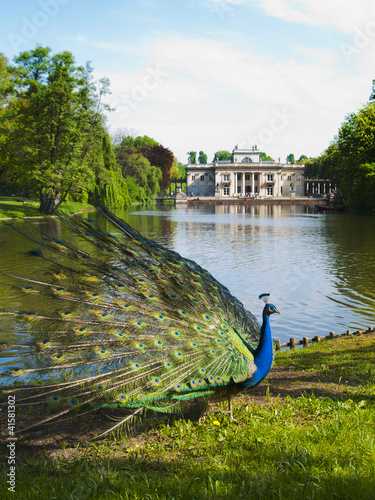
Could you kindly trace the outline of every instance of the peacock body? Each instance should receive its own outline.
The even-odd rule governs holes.
[[[51,274],[45,281],[2,273],[10,286],[17,287],[34,300],[33,311],[0,311],[1,331],[13,328],[22,339],[15,345],[2,345],[1,358],[8,358],[16,352],[17,359],[3,375],[3,381],[17,398],[17,405],[49,405],[45,417],[36,419],[28,428],[96,412],[101,409],[117,408],[124,411],[123,423],[147,408],[159,412],[174,412],[196,398],[213,399],[228,397],[258,384],[269,372],[274,358],[269,319],[271,314],[279,311],[271,304],[264,305],[262,326],[227,289],[196,263],[144,237],[98,203],[97,208],[111,230],[104,230],[94,221],[76,216],[59,216],[75,238],[73,242],[64,242],[51,235],[40,232],[26,235],[39,245],[34,258],[44,258],[51,266]],[[37,304],[47,299],[55,313],[43,314]]]

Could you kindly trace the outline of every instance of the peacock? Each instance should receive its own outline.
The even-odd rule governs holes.
[[[121,415],[107,433],[150,409],[153,414],[182,412],[191,401],[215,401],[228,399],[231,419],[231,398],[238,393],[255,386],[268,374],[273,362],[270,316],[280,311],[269,301],[269,293],[262,293],[259,298],[264,299],[263,322],[261,327],[252,313],[207,271],[194,262],[143,236],[97,201],[95,205],[102,222],[77,215],[58,214],[70,236],[67,241],[30,226],[30,231],[25,235],[37,245],[32,258],[45,259],[49,270],[45,280],[1,272],[4,286],[16,287],[24,294],[27,310],[0,310],[0,331],[12,331],[17,342],[1,344],[0,357],[12,359],[1,379],[5,395],[14,394],[18,408],[40,408],[18,432],[25,432],[35,427],[50,424],[58,428],[60,423],[72,419],[94,419],[96,412],[114,410]],[[48,301],[49,313],[44,312],[42,304]]]

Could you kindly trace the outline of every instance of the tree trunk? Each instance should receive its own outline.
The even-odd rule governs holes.
[[[41,195],[40,199],[40,203],[39,212],[47,214],[53,214],[55,211],[56,197],[54,196]]]

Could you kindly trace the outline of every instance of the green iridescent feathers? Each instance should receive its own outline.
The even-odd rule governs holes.
[[[100,205],[98,209],[104,219],[103,224],[78,217],[61,216],[61,220],[69,229],[72,236],[67,244],[41,231],[26,235],[41,247],[41,258],[50,264],[51,276],[44,280],[4,275],[7,286],[18,287],[24,294],[27,311],[2,311],[0,318],[1,330],[13,328],[23,340],[14,345],[4,345],[0,357],[9,358],[17,352],[17,360],[2,377],[5,383],[18,382],[18,403],[33,404],[50,402],[57,411],[44,421],[52,421],[70,413],[72,408],[95,410],[102,407],[116,407],[132,409],[150,408],[160,411],[170,411],[176,406],[192,398],[211,395],[219,387],[239,385],[255,372],[253,353],[258,344],[260,327],[252,314],[205,270],[192,261],[145,238]],[[49,314],[42,313],[40,303],[48,303]]]

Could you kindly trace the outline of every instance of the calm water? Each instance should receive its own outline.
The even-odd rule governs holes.
[[[375,217],[344,213],[321,214],[308,207],[259,206],[255,207],[220,206],[201,208],[140,209],[131,212],[119,211],[115,212],[147,237],[153,239],[195,261],[208,270],[236,296],[261,320],[262,303],[257,299],[261,292],[270,292],[274,304],[278,307],[282,314],[272,318],[272,336],[286,342],[291,336],[299,339],[304,336],[327,335],[331,330],[341,334],[347,329],[364,328],[375,324]],[[0,226],[0,256],[2,269],[30,277],[43,277],[43,269],[39,268],[41,260],[24,254],[29,249],[35,247],[34,243],[27,242],[12,228]],[[6,308],[11,303],[21,309],[26,307],[16,292],[7,288],[0,291],[1,308]],[[56,232],[63,238],[67,235],[55,219],[34,222],[46,232]],[[25,221],[19,221],[14,224],[21,229],[25,227]]]

